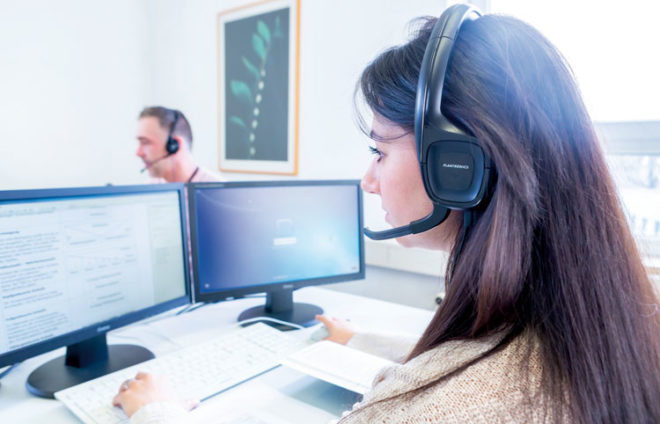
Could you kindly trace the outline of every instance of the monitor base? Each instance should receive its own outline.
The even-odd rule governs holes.
[[[242,312],[238,317],[238,321],[246,320],[251,318],[264,317],[274,318],[279,320],[298,324],[304,327],[309,327],[319,323],[314,319],[315,315],[323,313],[323,309],[315,305],[304,303],[293,303],[292,309],[276,312],[268,311],[266,306],[258,306],[250,308]],[[279,329],[278,325],[272,322],[264,321],[267,324]]]
[[[54,393],[61,390],[150,359],[154,358],[154,354],[142,346],[122,344],[124,345],[108,345],[108,356],[106,360],[97,362],[81,367],[66,365],[66,356],[61,356],[43,364],[31,373],[26,383],[27,390],[34,395],[46,398],[54,398]]]

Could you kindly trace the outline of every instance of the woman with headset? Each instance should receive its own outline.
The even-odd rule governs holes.
[[[479,17],[465,5],[450,7],[439,19],[425,19],[411,42],[380,54],[363,72],[358,87],[374,115],[370,133],[375,157],[362,181],[363,190],[380,195],[388,221],[395,229],[384,233],[366,232],[376,239],[394,237],[403,245],[450,250],[445,298],[422,336],[405,354],[402,363],[383,370],[364,399],[340,419],[340,423],[415,423],[419,422],[484,423],[543,423],[547,422],[660,423],[660,307],[629,230],[591,122],[567,64],[554,47],[536,30],[513,18],[488,15]],[[155,377],[142,375],[139,384],[120,392],[115,399],[130,415],[148,403],[134,418],[134,422],[180,417],[172,403],[152,403],[175,398]],[[320,317],[329,329],[330,339],[369,350],[379,343],[376,336],[356,333],[337,320]],[[398,356],[398,349],[389,349],[390,356]]]

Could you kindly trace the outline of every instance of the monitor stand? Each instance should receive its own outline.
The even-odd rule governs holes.
[[[238,321],[259,317],[267,317],[297,324],[305,327],[309,327],[319,322],[314,319],[315,315],[323,313],[323,309],[315,305],[304,303],[293,303],[293,289],[284,289],[276,291],[269,291],[266,295],[266,302],[264,306],[258,306],[250,308],[242,312],[238,317]],[[279,328],[277,324],[265,320],[264,323]]]
[[[29,375],[26,385],[29,392],[37,396],[47,398],[54,398],[54,393],[58,391],[150,359],[155,357],[147,348],[135,345],[107,345],[106,333],[102,334],[67,347],[66,355],[54,359],[40,366]]]

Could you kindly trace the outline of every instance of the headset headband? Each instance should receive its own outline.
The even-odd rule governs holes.
[[[466,134],[454,126],[443,114],[441,108],[442,95],[448,66],[454,43],[456,39],[464,21],[477,19],[481,15],[473,6],[458,4],[449,8],[443,13],[435,24],[428,42],[420,69],[417,91],[415,114],[415,131],[418,147],[422,146],[421,137],[425,123],[440,124],[451,132],[455,132],[459,134]]]
[[[179,119],[180,114],[179,114],[178,110],[174,109],[172,110],[174,117],[174,118],[171,125],[168,136],[168,140],[170,137],[171,139],[174,132]]]

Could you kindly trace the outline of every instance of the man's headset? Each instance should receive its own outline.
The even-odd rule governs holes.
[[[167,140],[166,145],[166,150],[169,155],[175,154],[179,149],[180,145],[177,139],[173,138],[173,134],[179,119],[180,114],[177,110],[173,110],[174,115],[174,119],[169,131]]]
[[[177,110],[173,110],[174,118],[168,134],[168,137],[166,142],[165,147],[167,154],[159,158],[145,166],[140,172],[143,172],[155,164],[159,162],[176,153],[179,149],[180,145],[178,141],[173,136],[174,131],[178,122],[180,114]]]
[[[463,23],[467,20],[474,20],[482,15],[474,8],[467,5],[458,4],[447,8],[435,24],[426,48],[421,66],[417,89],[415,111],[415,134],[419,163],[426,192],[433,203],[433,211],[427,216],[404,226],[382,231],[374,231],[364,228],[365,235],[374,240],[382,240],[420,233],[435,227],[444,221],[449,214],[449,209],[468,210],[476,206],[483,200],[491,174],[491,161],[479,145],[477,139],[453,124],[442,113],[442,98],[444,83],[454,44]]]

